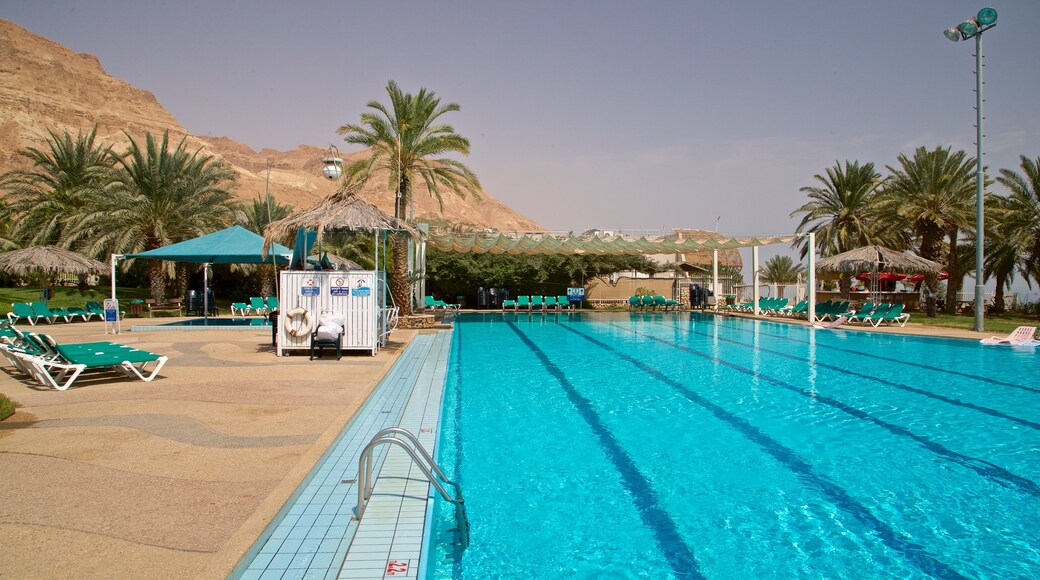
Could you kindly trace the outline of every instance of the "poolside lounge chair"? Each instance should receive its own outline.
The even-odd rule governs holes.
[[[533,295],[531,297],[530,310],[542,310],[544,305],[543,296],[539,295]]]
[[[654,295],[654,302],[655,308],[659,306],[665,310],[672,309],[676,309],[678,305],[677,301],[672,299],[668,299],[661,295]]]
[[[504,299],[501,303],[502,310],[506,310],[507,308],[511,309],[515,311],[517,308],[517,301],[510,299]]]
[[[988,345],[1021,345],[1032,342],[1036,333],[1037,328],[1033,326],[1021,326],[1012,331],[1008,336],[1004,337],[994,336],[980,340],[980,343]]]
[[[654,296],[648,294],[642,296],[641,301],[644,308],[648,308],[655,309],[656,306]]]
[[[252,310],[251,306],[243,302],[233,302],[231,305],[231,315],[234,316],[237,314],[242,315],[246,315]]]
[[[890,325],[894,322],[899,324],[902,328],[910,318],[909,314],[903,312],[905,304],[892,304],[890,308],[880,315],[875,312],[869,319],[870,323],[876,328],[883,323]]]
[[[786,317],[792,317],[807,312],[808,308],[808,300],[802,300],[794,305],[785,305],[777,310],[778,315]]]
[[[41,316],[34,313],[29,303],[12,303],[12,311],[7,314],[9,322],[14,323],[23,318],[25,318],[30,324],[34,326]]]
[[[559,307],[556,296],[545,296],[544,299],[544,310],[549,310],[550,308],[554,310],[559,310]]]
[[[861,307],[855,312],[848,315],[849,322],[858,322],[865,323],[875,310],[875,303],[868,301],[861,305]]]
[[[40,301],[30,303],[30,306],[34,314],[39,318],[45,319],[50,323],[54,323],[59,318],[63,318],[65,322],[68,322],[70,315],[63,309],[54,308],[54,309],[49,308],[46,302]]]
[[[642,308],[642,301],[640,296],[629,296],[629,310],[633,310],[637,308]]]
[[[266,315],[268,311],[266,303],[262,297],[250,297],[250,307],[255,314],[261,316]]]
[[[42,343],[48,343],[59,356],[49,359],[44,356],[22,356],[31,365],[30,374],[41,383],[57,390],[67,390],[85,370],[108,369],[119,371],[129,377],[135,377],[145,382],[153,380],[167,361],[168,357],[120,344],[106,341],[74,344],[58,344],[45,335],[41,335]],[[154,368],[147,368],[154,363]]]
[[[573,306],[567,296],[558,296],[557,299],[558,308],[561,310],[569,310],[573,308]]]
[[[524,309],[530,310],[531,301],[530,296],[523,295],[525,296],[517,296],[516,307],[517,310]]]
[[[279,299],[275,296],[268,296],[266,302],[267,308],[269,313],[279,309]]]
[[[83,308],[77,307],[70,307],[65,310],[69,313],[70,319],[77,316],[81,317],[83,321],[88,321],[90,317],[95,316],[95,313],[89,312]]]
[[[456,310],[460,307],[456,304],[447,303],[441,300],[437,300],[432,296],[425,296],[424,303],[427,308],[434,308],[432,309],[441,308],[446,310],[450,308]]]

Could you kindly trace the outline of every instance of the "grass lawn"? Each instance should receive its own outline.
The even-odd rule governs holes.
[[[985,332],[997,335],[1006,335],[1019,326],[1040,326],[1040,320],[1036,317],[1029,317],[1013,314],[987,314],[984,320]],[[912,312],[911,322],[934,326],[970,330],[974,327],[974,314],[951,315],[939,312],[935,318],[928,318],[924,312]]]
[[[101,302],[110,296],[110,287],[96,287],[81,292],[77,287],[57,286],[51,288],[52,296],[48,306],[66,308],[71,306],[84,307],[87,301],[96,301]],[[7,313],[11,311],[11,304],[17,302],[32,302],[41,300],[41,292],[39,287],[34,286],[0,288],[0,316],[5,317]],[[117,292],[121,310],[127,311],[130,300],[136,299],[143,300],[150,297],[150,290],[146,288],[140,288],[118,287]],[[219,310],[224,313],[230,312],[230,302],[217,299],[216,303]],[[171,315],[175,317],[176,313],[156,312],[155,316]],[[147,316],[146,310],[143,316]]]

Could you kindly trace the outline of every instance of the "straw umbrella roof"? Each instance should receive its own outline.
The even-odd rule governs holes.
[[[320,239],[325,229],[396,230],[406,232],[418,238],[419,232],[401,220],[386,213],[352,193],[340,196],[335,194],[325,198],[310,208],[296,212],[285,218],[273,222],[265,228],[265,247],[274,240],[292,237],[299,227],[317,230]]]
[[[356,262],[347,258],[324,252],[323,257],[337,269],[342,271],[363,270],[364,268]]]
[[[859,248],[816,261],[816,269],[825,272],[840,272],[857,273],[867,271],[885,271],[916,274],[939,274],[942,270],[942,265],[936,262],[922,258],[911,252],[894,250],[883,246],[872,245]]]
[[[0,253],[0,271],[15,275],[22,276],[32,274],[48,275],[69,274],[75,275],[100,274],[106,272],[107,268],[105,264],[74,251],[54,246],[31,246],[26,248]]]

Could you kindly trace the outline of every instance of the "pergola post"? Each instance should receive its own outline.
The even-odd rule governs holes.
[[[807,294],[808,306],[807,314],[810,325],[815,321],[816,288],[815,271],[815,232],[808,232],[807,252],[808,258],[807,282],[808,290]]]
[[[718,281],[719,272],[718,271],[718,249],[713,249],[712,260],[713,275],[712,282],[713,287],[712,290],[715,301],[716,311],[719,307],[719,302],[721,291],[721,287]]]
[[[756,317],[760,314],[759,305],[760,296],[759,281],[759,246],[756,245],[752,247],[753,275],[753,313]]]

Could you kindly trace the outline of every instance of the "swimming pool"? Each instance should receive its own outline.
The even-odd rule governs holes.
[[[471,545],[460,555],[448,545],[455,522],[450,506],[436,505],[428,576],[438,578],[624,578],[645,577],[706,578],[1040,577],[1040,355],[1031,349],[983,347],[974,342],[837,330],[811,330],[802,326],[686,313],[463,315],[456,320],[438,451],[440,464],[463,486],[471,527]]]

